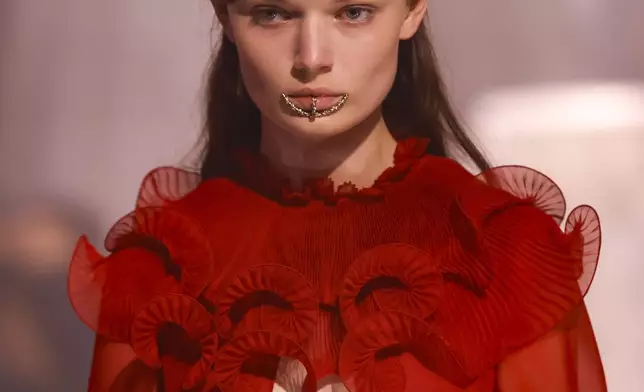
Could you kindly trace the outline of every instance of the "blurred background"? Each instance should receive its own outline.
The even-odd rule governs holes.
[[[74,242],[84,232],[97,245],[111,224],[132,208],[140,180],[153,166],[180,163],[189,154],[197,139],[201,122],[201,98],[212,39],[213,13],[207,0],[0,0],[0,386],[2,391],[85,391],[93,341],[90,333],[76,318],[67,302],[65,277]],[[600,267],[587,299],[612,392],[636,392],[644,390],[644,369],[639,361],[644,348],[644,240],[644,70],[644,0],[593,0],[487,1],[430,0],[430,14],[436,47],[456,106],[496,164],[512,163],[531,166],[548,174],[562,187],[571,208],[583,202],[595,206],[602,219],[604,238]]]

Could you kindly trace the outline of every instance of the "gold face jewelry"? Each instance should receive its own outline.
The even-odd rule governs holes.
[[[309,110],[305,110],[299,107],[292,102],[286,94],[281,95],[282,99],[286,102],[290,109],[300,116],[309,118],[310,123],[311,122],[315,121],[316,118],[325,117],[333,114],[340,110],[348,100],[348,94],[344,93],[341,97],[339,101],[329,108],[321,111],[317,111],[317,98],[312,96],[312,108]]]

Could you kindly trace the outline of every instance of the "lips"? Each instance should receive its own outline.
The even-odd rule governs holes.
[[[342,98],[342,96],[316,96],[316,110],[321,111],[329,109],[338,103]],[[304,110],[312,110],[312,100],[313,96],[289,96],[289,100],[298,107]]]

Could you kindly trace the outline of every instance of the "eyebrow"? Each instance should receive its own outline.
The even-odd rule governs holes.
[[[283,5],[287,4],[292,5],[290,0],[261,0],[261,1],[274,4]],[[349,3],[354,0],[333,0],[332,3],[340,5]],[[241,0],[241,2],[254,1],[252,0]]]

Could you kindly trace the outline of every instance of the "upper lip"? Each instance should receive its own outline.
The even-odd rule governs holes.
[[[286,95],[294,97],[321,97],[325,96],[330,97],[334,97],[343,95],[343,94],[332,90],[327,88],[305,88],[290,92]]]

